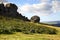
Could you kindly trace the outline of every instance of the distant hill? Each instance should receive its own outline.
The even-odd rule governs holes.
[[[44,22],[44,23],[49,24],[55,26],[59,26],[60,28],[60,21],[52,21],[48,22]]]

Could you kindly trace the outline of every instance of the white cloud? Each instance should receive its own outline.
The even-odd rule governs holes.
[[[33,4],[31,5],[27,4],[20,7],[21,11],[21,13],[30,13],[39,14],[42,13],[40,14],[46,13],[47,14],[52,12],[51,8],[53,7],[49,4],[45,3],[41,3],[39,4]]]
[[[42,2],[51,2],[53,0],[39,0]]]
[[[53,8],[54,12],[60,11],[60,0],[55,0],[51,3],[53,3]]]
[[[29,5],[31,4],[26,4],[20,7],[20,12],[23,13],[32,13],[38,15],[42,15],[40,14],[45,15],[50,14],[57,11],[60,11],[60,0],[42,0],[41,3],[35,4]],[[52,1],[51,2],[51,3],[48,2]],[[19,10],[18,9],[18,11],[19,11]]]

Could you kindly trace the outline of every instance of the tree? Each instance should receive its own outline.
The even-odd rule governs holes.
[[[32,16],[30,20],[32,22],[39,23],[40,21],[40,17],[35,15],[36,16]]]

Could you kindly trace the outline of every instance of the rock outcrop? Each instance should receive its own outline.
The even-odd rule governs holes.
[[[27,17],[23,16],[17,12],[18,7],[14,4],[10,3],[7,3],[5,6],[2,2],[0,5],[0,15],[10,17],[21,19],[25,21],[29,21]]]
[[[4,15],[3,14],[5,10],[4,4],[2,2],[0,5],[0,15]]]

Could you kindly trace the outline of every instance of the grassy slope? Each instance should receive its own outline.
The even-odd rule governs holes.
[[[44,24],[39,24],[37,25],[42,25],[46,27],[53,28],[57,30],[58,30],[58,34],[60,34],[60,27],[55,26],[51,26],[47,24],[46,25]]]
[[[55,35],[43,34],[35,34],[31,35],[25,34],[19,32],[18,34],[18,32],[15,34],[1,34],[0,36],[0,40],[60,40],[60,34]],[[58,33],[59,33],[59,32],[58,31]]]
[[[54,28],[58,30],[57,34],[58,33],[59,34],[54,35],[44,34],[32,34],[34,35],[29,34],[25,34],[18,32],[17,32],[14,34],[0,34],[0,40],[60,40],[60,28],[58,27],[51,26],[42,24],[34,23],[29,23],[31,24],[40,25],[38,26],[43,26],[51,28]],[[12,20],[8,20],[2,19],[4,20],[0,20],[0,23],[2,23],[2,22],[6,24],[8,24],[10,24],[6,26],[8,26],[12,24],[14,24],[15,26],[16,22],[14,20],[12,23]],[[19,23],[19,20],[16,21]],[[11,24],[8,23],[10,22]],[[21,22],[22,22],[22,21],[21,20]]]
[[[4,34],[0,35],[0,40],[60,40],[60,35],[54,35],[42,34],[35,34],[31,35],[20,33],[15,33],[17,34],[6,35],[2,35]]]

